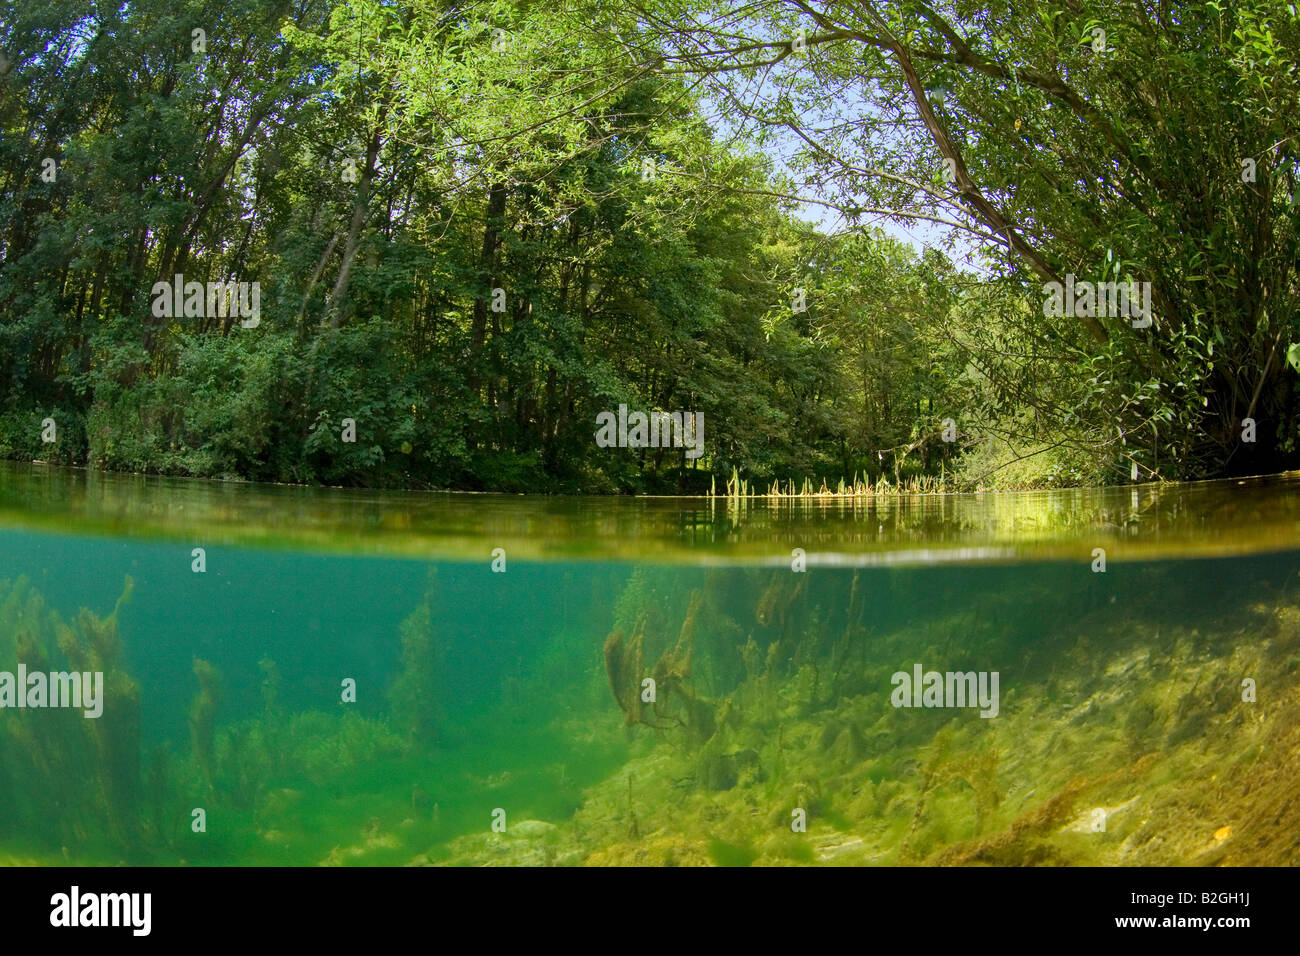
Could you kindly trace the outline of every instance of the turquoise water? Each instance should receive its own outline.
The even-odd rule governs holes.
[[[1300,550],[1276,546],[1297,541],[1292,480],[1179,491],[1123,493],[1089,508],[1054,508],[1051,497],[1001,501],[994,521],[986,503],[954,502],[889,538],[858,508],[775,518],[762,508],[700,518],[700,503],[656,504],[585,502],[462,497],[437,506],[464,513],[452,539],[438,536],[439,521],[398,521],[375,499],[359,539],[348,494],[312,496],[312,540],[295,539],[306,522],[276,524],[258,501],[275,490],[180,483],[87,489],[83,476],[6,471],[0,502],[0,670],[102,671],[103,717],[50,707],[0,709],[0,860],[9,863],[631,865],[1294,863],[1300,719]],[[996,702],[897,691],[921,672],[997,679]],[[105,513],[145,515],[163,497],[167,514],[106,529]],[[415,525],[436,555],[413,558],[406,534]],[[528,546],[529,507],[552,540]],[[800,571],[795,540],[836,541],[841,547],[805,547]],[[876,513],[909,514],[907,504],[880,502]],[[619,542],[602,539],[600,522],[622,531]],[[505,570],[493,571],[493,548],[505,547]],[[627,558],[639,540],[654,560]],[[1103,573],[1092,543],[1107,547]],[[209,498],[223,495],[219,522]]]

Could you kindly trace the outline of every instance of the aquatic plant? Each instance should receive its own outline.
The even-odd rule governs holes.
[[[675,644],[663,650],[648,675],[645,668],[644,649],[648,619],[642,616],[628,642],[617,630],[607,637],[603,650],[607,678],[615,700],[623,712],[628,726],[640,723],[655,729],[685,728],[688,741],[698,744],[709,739],[715,730],[714,704],[700,695],[690,684],[697,619],[704,601],[703,591],[694,591]],[[644,695],[653,688],[653,698],[647,701]]]
[[[525,661],[513,701],[497,694],[491,708],[422,723],[444,739],[411,733],[431,713],[396,691],[422,688],[439,702],[437,620],[428,599],[402,623],[403,652],[385,713],[371,716],[337,705],[293,713],[282,690],[302,681],[256,653],[230,665],[230,690],[209,661],[193,661],[197,693],[167,705],[190,729],[177,740],[152,741],[142,762],[137,706],[117,618],[78,612],[66,623],[28,586],[0,588],[0,659],[46,668],[103,666],[137,722],[101,725],[67,713],[0,713],[0,853],[66,854],[71,861],[400,863],[405,862],[704,865],[885,864],[932,865],[1275,863],[1295,860],[1293,795],[1300,735],[1300,616],[1283,575],[1214,615],[1161,611],[1170,594],[1142,598],[1143,584],[1177,585],[1167,574],[1144,576],[1121,593],[1124,609],[1075,594],[1055,601],[1053,573],[1023,583],[971,571],[958,581],[930,578],[923,596],[902,572],[797,575],[764,569],[697,574],[655,568],[628,585],[601,653],[582,623],[572,623]],[[954,710],[896,710],[889,701],[890,673],[916,659],[940,670],[992,664],[1006,667],[997,721]],[[483,836],[481,806],[511,807],[510,834]],[[189,831],[189,810],[206,806],[222,826],[200,838]],[[1242,701],[1241,675],[1263,675],[1259,703]],[[1014,604],[1070,609],[1048,625]],[[801,814],[808,830],[791,830],[792,815]]]
[[[87,720],[78,709],[41,709],[7,713],[0,727],[0,778],[10,781],[5,813],[0,818],[0,831],[12,826],[18,832],[44,838],[57,845],[110,847],[133,856],[141,847],[140,695],[138,685],[125,670],[124,651],[118,630],[119,611],[129,602],[134,584],[128,575],[112,613],[102,619],[84,607],[69,625],[22,579],[0,588],[7,595],[0,603],[0,647],[6,634],[12,635],[12,643],[0,650],[0,660],[24,663],[32,671],[66,670],[103,673],[101,715]],[[47,813],[49,806],[60,809],[58,814]]]
[[[631,726],[642,721],[641,682],[644,671],[643,650],[644,628],[638,628],[627,642],[620,630],[615,630],[608,635],[603,646],[605,669],[610,688],[616,702],[625,716],[625,725]]]
[[[222,696],[220,675],[217,669],[208,661],[196,657],[193,662],[193,672],[199,684],[199,689],[190,707],[188,723],[193,754],[201,770],[206,788],[209,793],[214,792],[217,772],[215,741],[215,718]]]
[[[281,714],[280,693],[283,683],[281,672],[276,662],[268,657],[264,657],[258,661],[258,667],[263,676],[262,684],[260,688],[265,707],[265,713],[269,716],[273,717]]]
[[[1073,603],[1072,618],[1045,635],[1005,607],[1010,595],[994,588],[958,604],[945,598],[868,635],[862,624],[869,599],[865,572],[788,605],[790,578],[786,583],[750,577],[753,630],[740,648],[691,643],[690,673],[709,665],[711,654],[737,654],[744,674],[713,687],[714,733],[694,745],[684,733],[661,733],[652,752],[632,758],[618,780],[637,780],[635,809],[603,788],[592,791],[577,818],[590,863],[660,862],[701,852],[715,863],[882,862],[947,865],[1288,859],[1287,840],[1271,819],[1291,819],[1292,761],[1300,720],[1271,716],[1263,726],[1239,697],[1239,673],[1284,672],[1299,681],[1300,613],[1276,610],[1220,615],[1207,634],[1203,613],[1172,624],[1157,602],[1134,600],[1119,621],[1110,602]],[[969,658],[1021,661],[997,723],[956,716],[950,711],[895,713],[886,694],[892,664],[919,656],[945,665]],[[638,723],[634,676],[643,674],[654,634],[641,621],[628,641],[617,631],[606,642],[606,673],[621,709]],[[1246,760],[1254,767],[1247,795],[1220,784],[1221,798],[1246,812],[1216,813],[1183,837],[1187,814],[1204,812],[1203,782]],[[745,615],[734,576],[709,582],[680,622],[722,621],[724,605]],[[1271,835],[1268,851],[1250,854],[1238,828]],[[810,837],[789,839],[790,818],[796,809],[809,815]],[[662,672],[671,672],[687,646],[680,633]],[[1049,581],[1030,594],[1034,602],[1052,601]],[[819,666],[832,692],[824,702],[816,689]],[[625,843],[631,816],[641,839]],[[825,622],[836,622],[836,639],[827,640]],[[778,625],[784,637],[762,642]],[[1245,645],[1228,634],[1254,635]]]
[[[122,845],[135,846],[139,838],[138,830],[141,789],[141,710],[139,684],[124,670],[123,647],[118,630],[118,612],[130,599],[134,582],[128,577],[113,612],[108,618],[100,619],[83,607],[78,616],[78,627],[61,635],[59,645],[73,670],[102,672],[104,676],[103,692],[106,699],[104,713],[90,724],[89,732],[95,744],[96,771],[109,811],[115,839]]]
[[[960,485],[946,471],[939,475],[924,474],[906,478],[896,476],[893,484],[883,474],[875,484],[856,473],[851,482],[839,477],[833,490],[828,484],[829,479],[822,477],[819,484],[807,476],[799,483],[791,479],[784,484],[779,480],[773,480],[766,491],[759,490],[733,468],[732,476],[728,479],[723,494],[718,493],[715,480],[706,496],[715,499],[727,499],[729,507],[741,507],[758,498],[773,501],[811,499],[864,499],[889,496],[933,494],[947,493],[959,489]]]
[[[400,625],[401,657],[400,669],[389,692],[390,712],[393,724],[415,744],[428,747],[439,743],[443,719],[442,705],[443,691],[442,675],[445,664],[445,653],[432,624],[431,592],[434,585],[432,580],[424,600]]]
[[[791,613],[791,609],[797,600],[806,594],[806,579],[804,575],[792,576],[783,572],[773,574],[771,582],[760,597],[755,610],[755,618],[762,627],[785,630]]]

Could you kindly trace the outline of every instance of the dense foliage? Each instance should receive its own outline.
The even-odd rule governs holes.
[[[701,491],[737,472],[762,489],[773,481],[960,475],[967,481],[1069,482],[1208,475],[1294,466],[1300,451],[1297,150],[1300,18],[1273,2],[1148,4],[1109,0],[944,4],[678,0],[650,4],[295,0],[109,4],[86,0],[0,1],[0,455],[141,471],[342,484],[552,491]],[[1118,318],[1044,318],[1043,283],[1066,276],[1151,282],[1155,323],[1141,330]],[[619,408],[702,412],[705,450],[597,447],[596,415]],[[155,285],[187,282],[259,284],[257,316],[159,308]],[[935,240],[922,248],[900,240],[900,224],[921,224]]]

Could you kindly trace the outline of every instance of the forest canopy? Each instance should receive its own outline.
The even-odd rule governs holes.
[[[153,473],[372,486],[561,492],[702,492],[742,476],[751,488],[861,481],[935,488],[1096,483],[1269,472],[1300,465],[1300,192],[1300,14],[1275,0],[935,2],[500,0],[223,0],[219,2],[0,0],[0,456]],[[596,420],[622,408],[701,416],[702,454],[679,447],[600,447]]]

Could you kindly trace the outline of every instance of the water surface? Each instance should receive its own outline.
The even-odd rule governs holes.
[[[104,475],[32,465],[0,465],[0,669],[103,672],[104,716],[57,708],[0,709],[0,861],[12,863],[614,865],[1295,864],[1300,809],[1300,477],[1080,491],[809,500],[601,499],[365,492]],[[994,707],[941,692],[928,701],[897,688],[917,670],[999,689]]]

